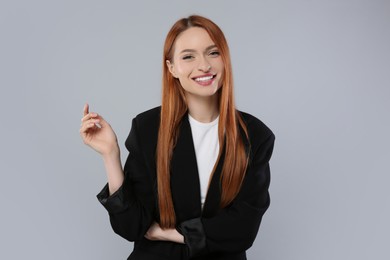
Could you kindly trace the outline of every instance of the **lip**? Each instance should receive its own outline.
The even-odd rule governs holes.
[[[205,74],[193,77],[192,78],[196,83],[202,86],[206,86],[211,85],[216,77],[216,74],[208,73],[206,74]],[[198,81],[195,79],[203,78],[205,77],[211,77],[211,78],[207,80]]]

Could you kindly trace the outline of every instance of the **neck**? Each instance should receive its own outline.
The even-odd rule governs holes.
[[[213,96],[207,97],[186,96],[189,113],[194,119],[200,122],[206,123],[211,122],[217,118],[219,114],[218,101],[218,96],[219,95],[215,94]]]

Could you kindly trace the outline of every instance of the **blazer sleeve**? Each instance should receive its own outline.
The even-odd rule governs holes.
[[[246,173],[240,192],[231,204],[227,207],[222,209],[214,216],[210,218],[201,217],[185,221],[179,224],[177,229],[183,236],[189,252],[190,257],[198,256],[214,252],[241,252],[247,250],[253,243],[256,237],[260,224],[263,215],[269,206],[270,202],[269,194],[268,190],[270,182],[270,172],[269,161],[271,157],[275,138],[272,133],[255,151]]]
[[[111,225],[115,233],[130,241],[141,240],[153,221],[153,208],[154,203],[153,192],[150,188],[150,182],[147,177],[147,172],[140,148],[138,144],[137,133],[137,120],[133,119],[131,130],[126,142],[129,154],[124,167],[124,171],[125,177],[122,186],[114,193],[110,195],[107,183],[97,197],[100,202],[108,211]]]

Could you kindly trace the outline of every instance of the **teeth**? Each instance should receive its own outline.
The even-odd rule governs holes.
[[[195,78],[195,81],[199,82],[200,81],[205,81],[210,80],[214,77],[212,76],[206,76],[208,77],[203,77]]]

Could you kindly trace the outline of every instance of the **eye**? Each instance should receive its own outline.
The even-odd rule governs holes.
[[[210,52],[209,55],[213,57],[217,57],[221,54],[220,53],[218,50],[214,50]]]
[[[189,60],[193,58],[193,56],[191,55],[186,55],[181,58],[184,60]]]

